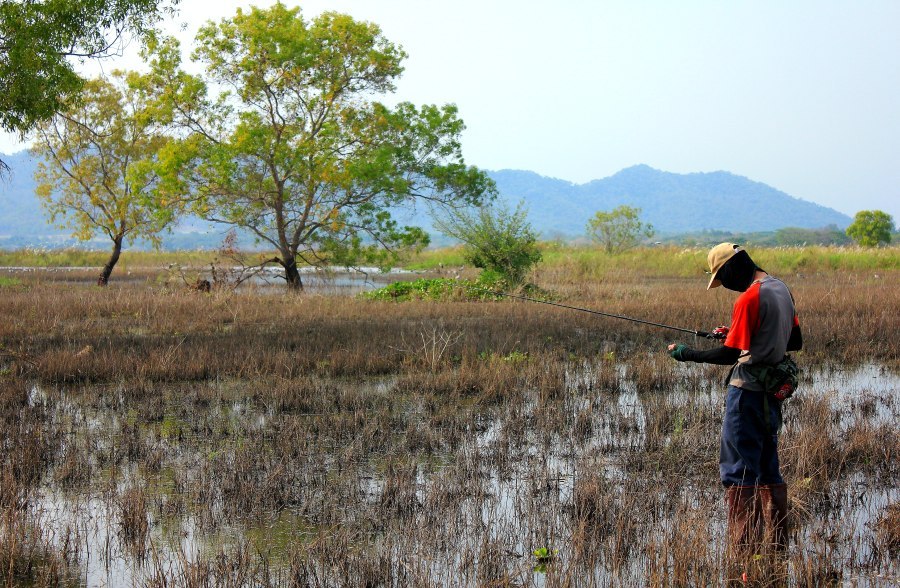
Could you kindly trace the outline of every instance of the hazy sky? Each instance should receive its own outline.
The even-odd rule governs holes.
[[[607,176],[637,163],[679,173],[727,170],[852,215],[864,207],[886,210],[900,223],[900,3],[896,0],[817,1],[561,0],[552,3],[517,0],[463,0],[432,2],[417,0],[307,0],[300,3],[306,17],[331,9],[379,24],[388,38],[410,53],[395,98],[420,103],[456,103],[467,126],[463,144],[467,162],[488,169],[524,169],[579,183]],[[272,2],[182,0],[180,15],[171,26],[189,47],[197,26],[204,21],[233,15],[238,6],[268,5]],[[0,151],[11,152],[24,146],[8,136],[0,138]],[[133,58],[103,67],[137,67]]]

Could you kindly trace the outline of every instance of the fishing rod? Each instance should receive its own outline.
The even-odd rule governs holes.
[[[684,328],[611,313],[610,313],[543,300],[512,294],[485,289],[480,290],[495,295],[532,302],[598,315],[610,318],[625,320],[633,322],[692,334],[696,336],[711,339],[718,339],[717,334],[704,331]]]

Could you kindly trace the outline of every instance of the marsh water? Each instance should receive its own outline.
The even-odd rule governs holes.
[[[396,377],[318,382],[319,390],[339,398],[333,403],[286,401],[242,389],[241,382],[219,381],[190,384],[162,384],[135,392],[124,387],[30,386],[29,405],[44,412],[62,439],[60,454],[27,505],[53,545],[75,563],[74,584],[97,586],[188,584],[198,562],[219,560],[234,584],[254,582],[234,573],[237,565],[297,576],[296,555],[315,553],[321,566],[329,551],[341,548],[378,561],[391,574],[384,585],[404,585],[411,576],[442,586],[486,582],[492,570],[531,585],[551,584],[555,568],[599,584],[639,585],[671,556],[649,554],[665,537],[695,523],[709,558],[721,558],[724,528],[722,497],[716,482],[716,447],[722,396],[715,379],[693,366],[680,366],[688,381],[664,392],[632,375],[629,366],[598,359],[567,370],[559,395],[549,399],[536,390],[522,390],[495,404],[460,397],[444,406]],[[849,586],[888,585],[900,580],[895,558],[876,554],[874,527],[888,504],[900,501],[896,464],[861,464],[843,478],[815,488],[814,475],[790,481],[802,515],[794,549],[818,554],[821,533],[831,534],[832,560],[843,568],[837,581]],[[847,444],[859,434],[894,429],[900,415],[900,376],[874,364],[820,371],[805,379],[796,399],[785,406],[784,454],[789,454],[799,411],[814,409],[827,416],[820,433]],[[598,536],[597,554],[584,556],[585,533]],[[798,457],[790,469],[804,472]],[[586,509],[594,522],[584,527]]]
[[[352,294],[385,286],[391,282],[404,277],[408,278],[414,271],[396,268],[383,271],[376,267],[347,267],[328,266],[324,267],[304,267],[298,268],[306,291],[313,294],[342,295]],[[92,276],[100,274],[102,267],[0,267],[0,275],[25,276],[36,274],[53,277],[55,281],[64,281],[79,285],[83,283],[85,273]],[[251,286],[264,291],[280,292],[279,286],[284,287],[284,272],[281,268],[269,266],[258,272],[245,282],[244,288]],[[198,277],[212,282],[218,279],[225,280],[221,287],[229,287],[228,282],[237,278],[241,273],[241,269],[236,267],[218,268],[218,273],[215,277],[208,269],[188,272],[192,277],[196,273]],[[115,277],[121,281],[147,280],[145,272],[138,274],[126,270]],[[169,270],[171,280],[177,283],[183,281],[178,272]]]

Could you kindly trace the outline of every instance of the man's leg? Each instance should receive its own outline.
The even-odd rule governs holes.
[[[744,390],[730,385],[726,397],[726,403],[720,448],[720,477],[724,486],[755,486],[760,484],[762,475],[761,458],[763,454],[763,445],[766,439],[765,426],[762,415],[762,404],[758,392]]]
[[[772,425],[764,443],[761,461],[762,473],[761,478],[764,485],[761,488],[762,510],[766,526],[766,542],[777,553],[784,553],[788,547],[789,525],[789,509],[787,487],[781,475],[778,453],[778,432],[782,424],[781,403],[770,398],[769,403],[769,421]]]
[[[766,531],[765,535],[766,543],[777,553],[783,553],[787,551],[789,536],[789,508],[787,487],[785,483],[760,486],[761,508],[765,523]]]
[[[728,486],[726,490],[726,495],[728,534],[729,541],[728,552],[731,559],[740,562],[745,562],[757,553],[762,538],[763,524],[759,487],[755,486]]]
[[[762,535],[763,523],[758,484],[761,471],[760,462],[765,438],[764,423],[759,393],[730,386],[726,396],[726,405],[720,449],[720,477],[726,489],[729,547],[730,558],[737,562],[745,562],[759,551]]]

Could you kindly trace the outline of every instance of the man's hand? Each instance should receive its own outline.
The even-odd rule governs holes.
[[[673,358],[678,361],[686,361],[682,354],[684,350],[688,349],[686,345],[682,344],[677,344],[673,343],[668,346],[669,355]]]
[[[710,335],[711,335],[713,339],[720,340],[725,340],[727,337],[729,331],[729,327],[724,325],[718,327],[711,331]]]

